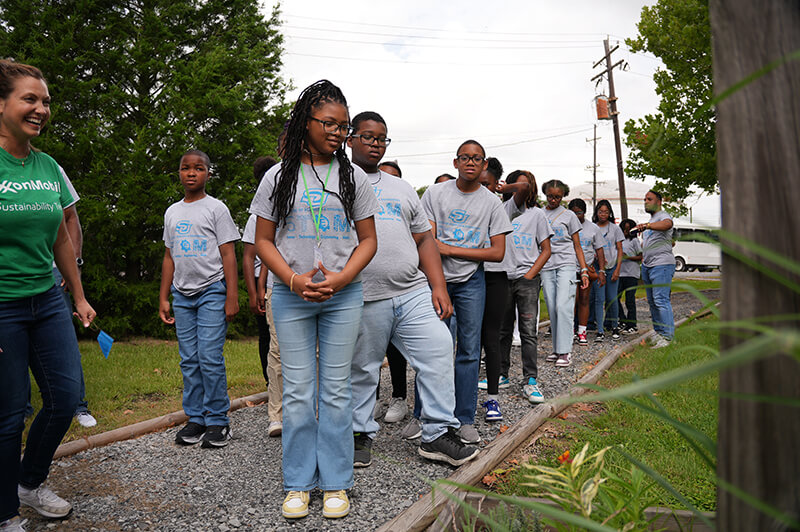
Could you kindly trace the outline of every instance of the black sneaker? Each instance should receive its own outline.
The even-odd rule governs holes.
[[[206,431],[206,426],[193,422],[188,422],[176,435],[176,443],[182,445],[192,445],[200,442]]]
[[[208,426],[202,442],[202,448],[217,448],[227,446],[228,442],[232,436],[229,425],[212,425]]]
[[[602,342],[605,338],[604,333],[600,332],[598,332],[595,338],[595,342]]]
[[[372,440],[366,433],[354,433],[354,467],[367,467],[371,465],[371,450]]]
[[[475,458],[479,453],[479,449],[475,446],[463,444],[453,428],[449,427],[446,433],[429,443],[422,442],[417,452],[422,456],[430,460],[445,462],[455,466],[459,466]]]
[[[619,339],[621,335],[620,328],[618,327],[614,327],[611,335],[612,339]]]

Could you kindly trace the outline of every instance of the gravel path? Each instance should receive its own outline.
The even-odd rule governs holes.
[[[68,518],[57,522],[41,518],[29,508],[22,508],[22,516],[29,519],[28,530],[79,530],[83,531],[150,530],[166,531],[301,530],[372,531],[430,491],[425,481],[449,476],[454,468],[425,460],[417,454],[417,442],[404,441],[398,436],[406,422],[384,425],[373,445],[373,464],[368,468],[355,470],[355,485],[351,493],[352,511],[348,517],[334,521],[321,518],[321,493],[312,493],[310,516],[292,523],[281,517],[282,487],[280,439],[266,437],[268,420],[265,405],[235,411],[230,418],[234,437],[228,447],[220,450],[206,450],[196,446],[184,448],[173,444],[178,427],[81,453],[54,462],[48,484],[58,493],[73,503],[75,509]],[[590,346],[573,350],[573,366],[559,369],[543,360],[550,351],[550,339],[540,335],[539,381],[546,398],[564,392],[582,373],[587,363],[593,362],[599,353],[610,349],[623,340],[594,343],[590,333]],[[515,423],[532,408],[521,395],[521,373],[519,347],[512,350],[512,387],[500,391],[505,422],[485,424],[480,405],[476,425],[486,444],[497,436],[501,425]],[[700,304],[687,294],[681,293],[672,297],[676,321],[699,308]],[[383,370],[381,395],[385,403],[391,395],[388,370]],[[645,302],[640,299],[637,311],[640,317],[650,317]],[[409,400],[413,397],[413,377],[409,369]],[[478,396],[479,405],[487,397],[484,390]],[[707,295],[718,298],[718,290]]]

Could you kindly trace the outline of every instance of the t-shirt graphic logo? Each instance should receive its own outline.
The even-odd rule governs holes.
[[[189,241],[184,239],[180,241],[180,246],[182,250],[184,253],[188,253],[191,249],[191,245]]]
[[[311,190],[313,191],[304,192],[301,199],[301,203],[303,203],[313,208],[319,208],[327,202],[328,196],[324,194],[322,190]],[[311,201],[309,204],[309,197]]]
[[[458,223],[458,224],[466,222],[470,215],[465,211],[461,209],[457,209],[449,212],[448,218],[454,223]]]
[[[192,225],[190,221],[186,220],[180,220],[176,225],[176,233],[180,235],[188,234],[191,229]]]

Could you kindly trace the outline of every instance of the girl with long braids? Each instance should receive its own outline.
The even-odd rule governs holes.
[[[345,517],[351,507],[345,490],[353,486],[353,442],[350,373],[351,362],[360,323],[363,303],[360,273],[378,249],[373,215],[378,211],[378,204],[365,172],[351,164],[342,145],[350,128],[347,101],[339,88],[323,79],[304,89],[293,109],[285,137],[281,163],[264,174],[249,211],[257,216],[255,244],[258,255],[275,276],[272,300],[275,326],[281,348],[283,383],[283,473],[286,496],[281,509],[286,519],[308,516],[309,492],[317,486],[324,492],[323,517],[331,518]]]

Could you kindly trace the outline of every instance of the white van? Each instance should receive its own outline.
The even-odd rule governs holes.
[[[702,238],[711,238],[718,243],[718,237],[713,229],[691,224],[675,223],[673,237],[675,241],[673,252],[676,262],[676,271],[701,270],[708,270],[721,267],[721,253],[719,244],[710,243]]]

